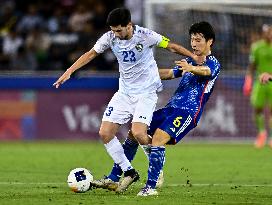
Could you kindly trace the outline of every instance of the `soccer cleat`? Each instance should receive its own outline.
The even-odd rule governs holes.
[[[90,187],[93,188],[98,188],[107,189],[111,191],[116,191],[116,190],[118,186],[118,182],[114,182],[114,181],[106,177],[104,178],[99,180],[95,180],[90,183]]]
[[[267,132],[265,131],[260,132],[257,136],[257,138],[254,144],[256,148],[260,148],[264,147],[264,146],[266,142],[267,136]]]
[[[135,169],[131,169],[125,172],[124,173],[124,177],[120,183],[119,184],[118,188],[116,190],[117,193],[122,193],[127,190],[130,185],[134,182],[138,181],[140,178],[138,173]]]
[[[158,194],[157,190],[150,187],[150,186],[147,185],[143,188],[142,189],[137,195],[138,196],[154,196],[158,195]]]
[[[156,188],[161,188],[164,182],[164,177],[163,170],[161,170],[160,173],[159,177],[156,184]]]

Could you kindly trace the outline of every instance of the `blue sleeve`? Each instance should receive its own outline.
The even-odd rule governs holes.
[[[211,74],[210,78],[212,79],[217,76],[220,70],[220,65],[217,59],[213,56],[209,56],[209,57],[205,64],[210,68]]]
[[[179,66],[175,66],[173,69],[173,73],[175,78],[181,77],[182,75],[182,70],[178,69],[181,67]]]

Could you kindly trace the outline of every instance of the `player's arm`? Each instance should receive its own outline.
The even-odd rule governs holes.
[[[178,68],[184,72],[190,72],[196,75],[203,76],[211,76],[211,69],[207,66],[194,66],[190,64],[189,65],[187,61],[183,59],[184,60],[176,61],[175,60],[176,65],[180,67],[181,68]]]
[[[244,81],[243,88],[243,93],[245,96],[249,96],[251,92],[252,88],[253,80],[256,69],[256,64],[257,58],[255,58],[259,55],[257,55],[258,49],[258,45],[257,43],[253,43],[250,50],[249,60],[250,62],[248,66]]]
[[[175,53],[186,56],[190,57],[198,64],[203,64],[204,60],[205,62],[205,57],[203,56],[198,56],[194,54],[190,51],[182,46],[178,44],[172,42],[171,43],[169,39],[163,36],[162,39],[162,40],[158,45],[158,47],[167,49],[168,50],[174,53]]]
[[[243,93],[245,96],[249,96],[251,92],[252,89],[253,77],[256,70],[256,66],[253,62],[249,64],[245,77],[243,87]]]
[[[76,61],[71,67],[66,70],[63,74],[53,85],[54,86],[57,88],[66,81],[70,78],[71,74],[88,63],[95,58],[98,54],[94,49],[91,49],[91,50],[85,53],[77,60]]]
[[[175,78],[173,69],[159,69],[159,74],[161,79],[164,80],[169,80]]]

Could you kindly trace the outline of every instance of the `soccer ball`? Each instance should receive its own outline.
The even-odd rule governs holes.
[[[67,182],[69,187],[70,187],[72,191],[77,192],[77,193],[80,192],[80,193],[88,191],[90,187],[90,183],[93,181],[93,177],[91,173],[88,169],[82,168],[76,168],[72,170],[71,171],[68,176]]]

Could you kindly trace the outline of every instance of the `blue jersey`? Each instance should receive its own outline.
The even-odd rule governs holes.
[[[171,98],[168,103],[165,107],[168,108],[178,108],[183,110],[189,113],[193,118],[194,124],[197,124],[203,111],[204,106],[208,100],[213,90],[214,85],[220,71],[220,65],[217,59],[214,56],[210,55],[206,57],[206,61],[204,65],[209,67],[211,71],[211,76],[201,76],[195,75],[189,72],[182,75],[182,71],[178,70],[179,69],[174,69],[174,75],[177,79],[177,77],[182,77],[178,87],[174,94]],[[186,61],[190,64],[196,66],[196,63],[190,58],[186,58]]]

